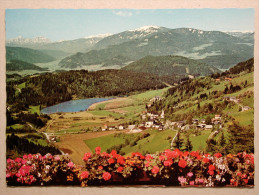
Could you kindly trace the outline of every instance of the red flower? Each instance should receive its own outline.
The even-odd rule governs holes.
[[[247,184],[248,183],[248,179],[244,179],[244,182]]]
[[[187,152],[186,150],[183,154],[183,156],[187,157],[189,154],[188,150]]]
[[[167,160],[165,161],[164,162],[164,166],[168,166],[168,167],[172,165],[172,161]]]
[[[100,148],[99,146],[95,148],[95,152],[96,154],[100,154],[101,150],[101,146]]]
[[[243,179],[248,177],[247,176],[246,174],[245,174],[244,174],[241,176]]]
[[[108,161],[109,164],[111,164],[115,163],[114,159],[112,158],[111,157]]]
[[[105,181],[107,181],[111,178],[111,174],[108,172],[104,172],[102,176]]]
[[[103,166],[98,166],[98,170],[103,170]]]
[[[208,163],[209,161],[209,159],[208,158],[204,158],[203,161],[204,163]]]
[[[236,176],[241,176],[243,174],[240,172],[235,173],[238,175]]]
[[[222,156],[222,154],[220,153],[216,153],[213,155],[217,158],[223,157]]]
[[[83,171],[80,176],[81,179],[85,179],[88,178],[89,174],[89,172],[87,171]]]
[[[215,170],[215,166],[213,165],[209,165],[209,171],[214,171]]]
[[[162,161],[166,158],[163,156],[159,156],[159,160]]]
[[[124,171],[123,170],[123,167],[118,167],[117,171],[120,172]]]
[[[89,158],[91,158],[91,153],[85,153],[83,159],[84,161],[88,161]]]
[[[208,172],[210,175],[214,175],[214,171],[209,170]]]
[[[124,157],[122,156],[120,156],[117,160],[117,161],[119,164],[124,165],[125,163]]]
[[[185,168],[187,166],[187,162],[186,161],[181,159],[178,163],[178,166],[182,168]]]
[[[159,171],[159,167],[158,166],[154,166],[152,170],[151,170],[153,174],[157,174]]]

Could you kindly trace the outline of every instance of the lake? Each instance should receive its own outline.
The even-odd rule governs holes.
[[[55,105],[48,107],[45,108],[41,110],[41,113],[46,114],[50,114],[60,112],[77,112],[84,111],[90,107],[88,106],[90,106],[95,103],[104,101],[112,99],[113,98],[88,98],[90,99],[85,99],[73,100],[65,102]]]

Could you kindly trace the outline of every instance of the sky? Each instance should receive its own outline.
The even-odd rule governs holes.
[[[71,40],[98,34],[113,34],[128,30],[132,30],[144,26],[155,25],[174,29],[183,27],[192,28],[208,31],[214,30],[223,31],[254,31],[254,9],[239,9],[235,8],[231,9],[227,8],[228,9],[158,9],[152,10],[148,9],[144,10],[138,9],[6,9],[6,40],[20,36],[28,38],[43,36],[53,41],[66,40]]]

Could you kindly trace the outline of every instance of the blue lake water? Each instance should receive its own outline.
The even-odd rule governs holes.
[[[46,114],[50,114],[60,112],[78,112],[83,111],[89,108],[89,106],[90,106],[95,103],[104,101],[112,99],[113,98],[91,98],[89,99],[85,99],[73,100],[65,102],[55,105],[48,107],[45,108],[41,110],[41,113]]]

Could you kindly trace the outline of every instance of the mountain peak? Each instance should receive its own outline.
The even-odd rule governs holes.
[[[132,30],[128,30],[131,31],[139,31],[144,32],[142,31],[147,32],[155,32],[161,28],[161,27],[153,25],[149,25],[147,26],[143,26],[139,28]]]
[[[7,40],[7,43],[21,43],[19,44],[28,43],[50,43],[51,41],[45,37],[44,36],[40,36],[32,38],[25,38],[21,36],[18,36],[18,37]]]
[[[91,35],[84,38],[88,38],[86,39],[90,38],[103,38],[113,35],[108,33],[107,34],[103,34]]]

